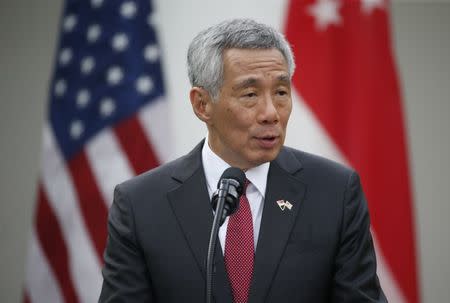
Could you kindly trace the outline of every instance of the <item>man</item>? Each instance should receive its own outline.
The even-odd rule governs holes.
[[[229,165],[243,169],[249,181],[237,212],[224,222],[219,232],[220,248],[216,252],[213,293],[215,302],[386,302],[376,275],[376,260],[371,237],[367,205],[356,173],[331,161],[283,146],[288,121],[291,111],[291,78],[295,67],[290,47],[281,34],[266,26],[250,20],[231,20],[209,28],[195,37],[188,50],[188,70],[191,83],[190,99],[194,113],[206,124],[208,131],[206,139],[187,155],[117,186],[109,217],[109,233],[103,272],[104,280],[99,302],[205,302],[205,287],[206,255],[213,214],[210,200],[222,173]]]

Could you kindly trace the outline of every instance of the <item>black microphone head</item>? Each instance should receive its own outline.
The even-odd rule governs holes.
[[[240,196],[242,193],[246,177],[244,172],[240,169],[235,167],[230,167],[225,170],[220,178],[217,186],[219,188],[221,180],[226,179],[232,179],[238,182],[239,184],[240,185],[236,188]]]

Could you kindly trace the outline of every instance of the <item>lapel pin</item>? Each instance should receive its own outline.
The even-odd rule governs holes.
[[[288,210],[291,210],[293,206],[289,201],[287,201],[286,200],[285,205]]]
[[[293,206],[289,201],[281,200],[277,200],[279,201],[276,201],[281,210],[284,211],[286,207],[289,210],[291,210]]]

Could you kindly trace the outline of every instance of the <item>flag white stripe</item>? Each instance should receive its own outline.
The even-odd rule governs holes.
[[[98,299],[98,295],[101,287],[102,279],[100,271],[100,266],[94,248],[87,231],[81,214],[71,178],[66,170],[65,161],[57,148],[51,130],[47,124],[44,128],[42,162],[42,178],[43,186],[47,194],[50,206],[53,210],[60,226],[68,250],[69,266],[70,273],[75,289],[79,296],[81,302],[94,302]]]
[[[348,162],[345,157],[331,139],[313,113],[294,88],[292,89],[293,105],[293,109],[289,123],[286,141],[286,145],[303,150],[304,151],[319,155],[343,164],[348,165]],[[291,131],[295,129],[295,133]]]
[[[55,303],[64,302],[63,296],[56,280],[53,272],[43,252],[34,229],[33,229],[29,243],[27,259],[27,272],[25,278],[25,288],[31,302],[50,302]]]
[[[86,145],[86,153],[88,161],[96,180],[97,185],[108,208],[112,205],[114,186],[130,178],[134,175],[131,167],[126,156],[122,150],[113,131],[109,128],[102,131]]]
[[[335,144],[317,119],[314,114],[298,93],[293,88],[293,111],[289,123],[288,136],[286,139],[286,144],[295,148],[323,156],[343,164],[349,166],[347,159]],[[377,270],[381,285],[390,303],[402,303],[406,302],[405,297],[402,292],[392,274],[379,248],[375,245],[378,266]],[[289,129],[297,131],[294,133],[289,133]]]
[[[152,146],[160,163],[164,163],[172,159],[173,147],[170,142],[173,142],[171,135],[172,133],[170,128],[172,124],[169,120],[168,107],[168,102],[161,97],[142,108],[138,113],[138,118],[148,139]]]
[[[379,248],[377,239],[376,232],[372,230],[372,234],[376,251],[377,257],[377,273],[380,280],[381,287],[384,291],[389,302],[394,303],[408,303],[404,295],[398,285],[391,272],[389,267],[386,263],[384,256]]]

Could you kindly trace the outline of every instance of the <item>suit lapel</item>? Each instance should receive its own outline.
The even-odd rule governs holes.
[[[267,186],[259,237],[255,254],[255,260],[253,280],[250,291],[249,302],[263,302],[267,295],[289,237],[296,220],[306,188],[304,184],[294,177],[293,174],[301,169],[301,163],[286,149],[282,149],[282,151],[276,160],[272,162],[269,171],[267,182]],[[278,200],[288,201],[292,205],[291,209],[285,206],[283,211],[277,203]]]
[[[213,221],[213,215],[205,178],[201,161],[201,150],[204,142],[201,142],[193,151],[180,161],[180,165],[176,166],[171,177],[180,182],[180,185],[168,193],[168,199],[182,231],[198,265],[206,285],[206,266],[207,252],[211,228]],[[224,260],[221,247],[218,240],[215,258],[215,270],[213,284],[213,294],[217,302],[232,302],[232,296],[224,264]]]

